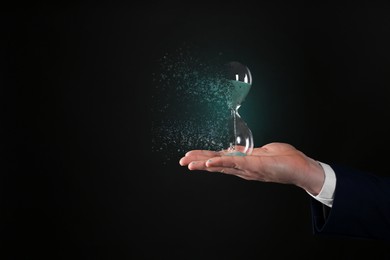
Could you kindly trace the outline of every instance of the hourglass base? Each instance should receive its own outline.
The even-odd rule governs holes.
[[[223,155],[230,156],[246,156],[247,154],[236,149],[237,148],[233,145],[232,145],[227,149],[222,151]]]
[[[224,152],[224,155],[229,156],[246,156],[247,154],[237,151],[233,151],[231,152]]]

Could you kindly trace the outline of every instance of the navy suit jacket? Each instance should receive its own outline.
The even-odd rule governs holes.
[[[326,206],[312,198],[311,204],[313,225],[314,234],[348,237],[360,239],[371,239],[390,240],[390,177],[382,177],[369,173],[367,173],[348,168],[335,165],[331,165],[335,172],[337,180],[332,209]]]

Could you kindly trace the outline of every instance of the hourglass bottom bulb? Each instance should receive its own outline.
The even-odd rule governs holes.
[[[246,152],[244,152],[245,150],[240,151],[236,149],[236,148],[232,143],[229,148],[225,150],[222,151],[223,156],[224,155],[231,156],[245,156],[250,154],[251,152],[251,150],[249,150]]]
[[[231,111],[231,116],[229,126],[229,141],[227,142],[225,147],[229,147],[222,151],[222,155],[235,156],[245,156],[251,154],[254,146],[252,133],[245,122],[242,119],[238,113],[237,109]]]

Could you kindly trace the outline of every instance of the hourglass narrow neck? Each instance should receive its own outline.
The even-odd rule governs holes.
[[[239,109],[241,105],[236,105],[238,106],[232,106],[230,109],[233,116],[233,112],[234,114],[238,113],[238,109]]]
[[[230,148],[231,150],[235,150],[235,146],[237,145],[236,141],[237,133],[237,116],[238,116],[237,112],[238,108],[236,107],[231,109],[231,114],[233,129],[233,143],[230,144]]]

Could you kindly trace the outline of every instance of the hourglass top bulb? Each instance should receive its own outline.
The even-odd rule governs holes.
[[[234,110],[238,109],[250,90],[252,83],[252,76],[250,71],[248,67],[236,61],[232,61],[225,65],[225,74],[227,79],[232,86],[229,94],[229,107]]]

